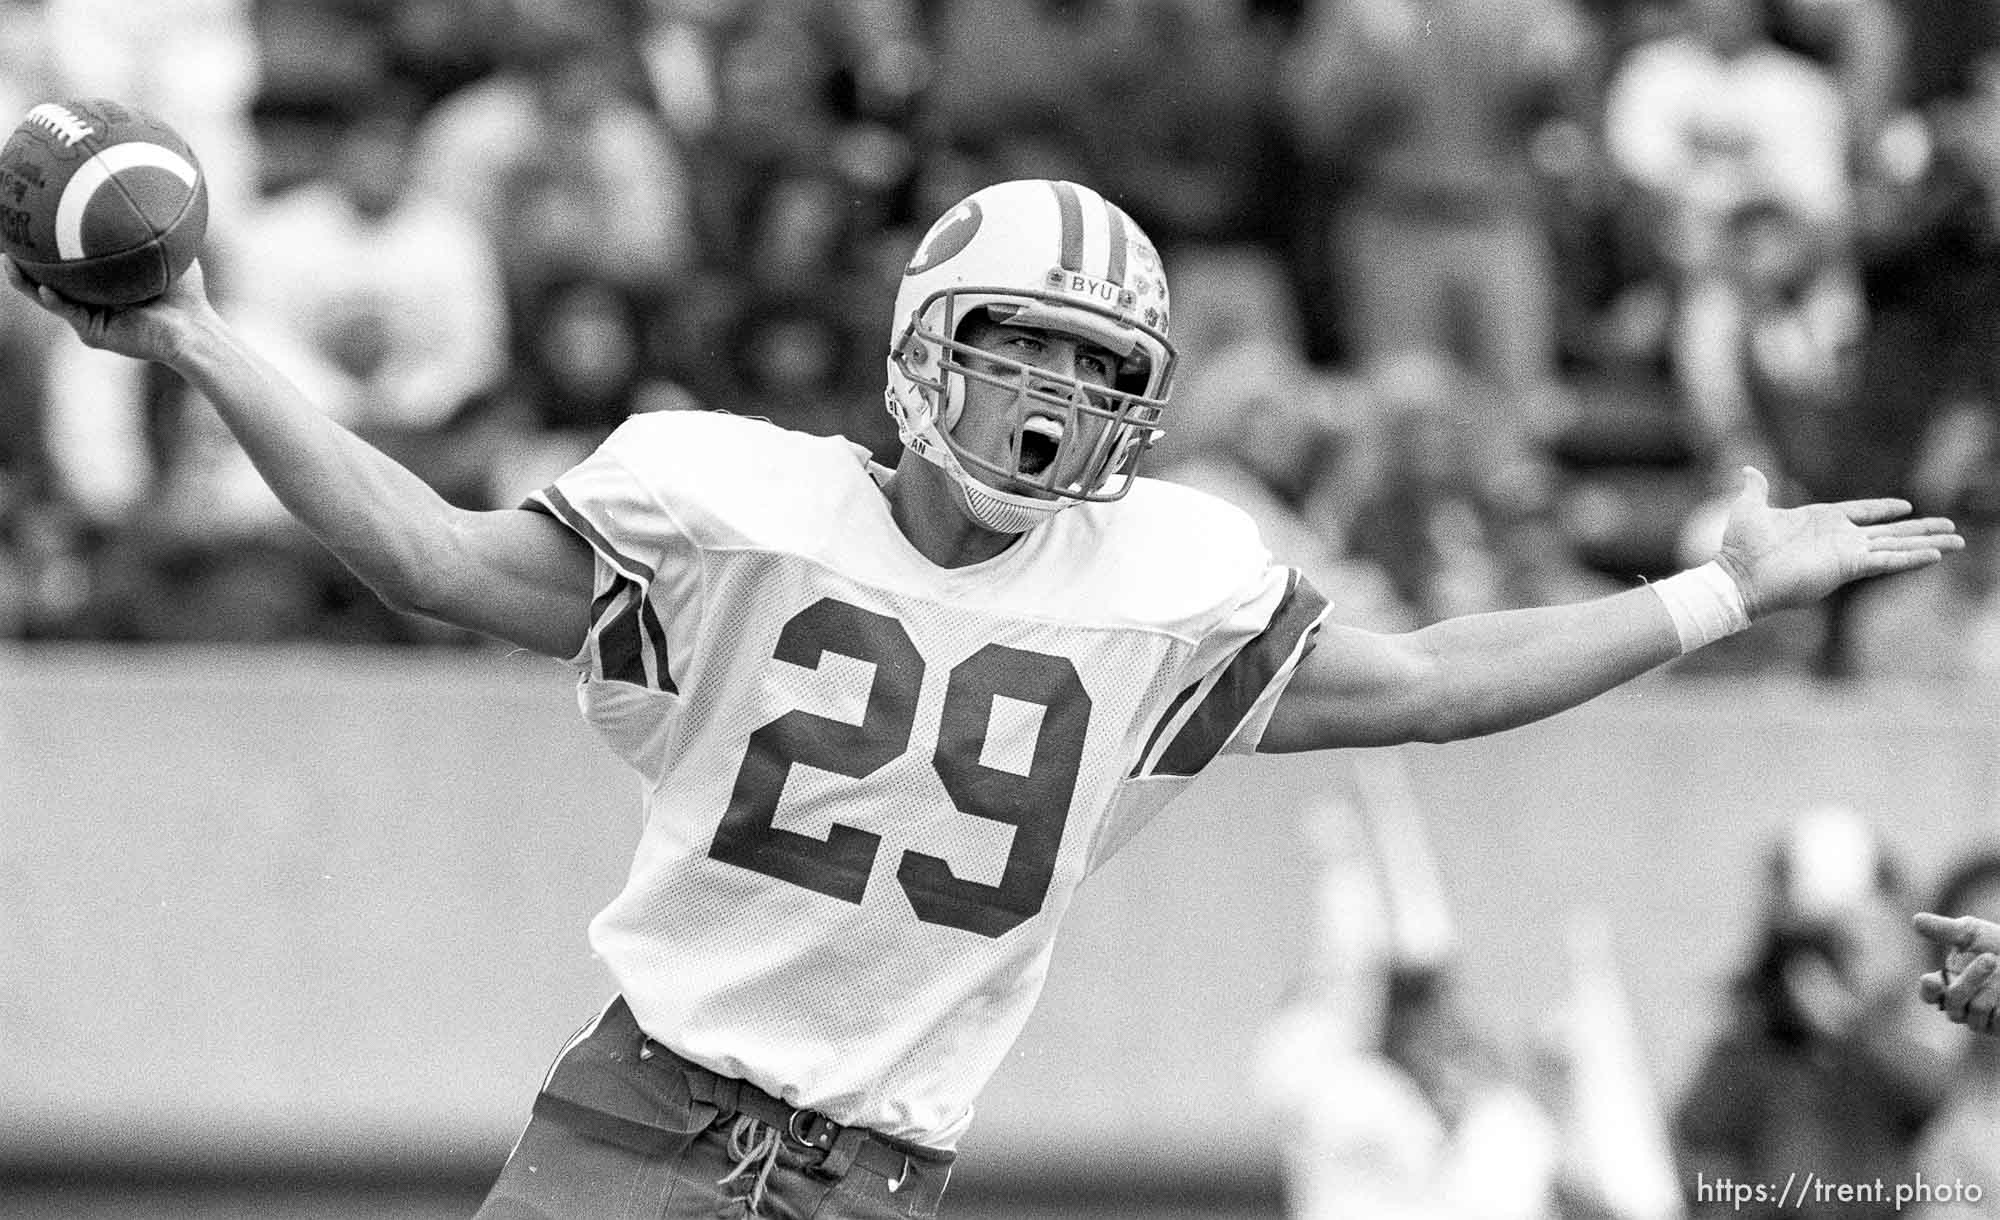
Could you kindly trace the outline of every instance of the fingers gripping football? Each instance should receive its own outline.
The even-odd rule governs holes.
[[[100,307],[80,303],[29,280],[11,258],[0,256],[9,286],[69,325],[85,345],[142,360],[170,362],[185,321],[207,303],[200,262],[192,263],[161,298],[143,305],[128,307]]]

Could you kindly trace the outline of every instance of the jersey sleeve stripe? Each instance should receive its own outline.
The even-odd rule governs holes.
[[[657,672],[655,686],[659,689],[671,693],[678,693],[678,688],[671,675],[666,633],[650,595],[642,594],[639,600],[639,613],[641,626],[651,646]]]
[[[636,620],[629,614],[615,609],[634,587],[631,581],[622,578],[616,580],[595,599],[592,607],[593,641],[597,653],[598,671],[603,679],[644,686],[643,658]]]
[[[1264,630],[1246,644],[1229,663],[1167,745],[1153,768],[1153,773],[1191,777],[1214,760],[1279,674],[1309,647],[1329,603],[1297,570],[1291,571],[1285,593]]]
[[[1135,777],[1145,769],[1146,760],[1152,758],[1160,739],[1171,726],[1175,725],[1183,708],[1203,687],[1203,683],[1196,683],[1180,691],[1170,703],[1155,725],[1128,778]]]
[[[633,580],[621,577],[595,599],[592,610],[599,672],[604,679],[677,693],[669,668],[665,633],[645,587]]]
[[[656,575],[652,567],[622,552],[578,510],[571,503],[559,488],[552,485],[534,494],[530,499],[541,504],[559,521],[580,535],[611,564],[625,575],[643,584],[650,585]]]

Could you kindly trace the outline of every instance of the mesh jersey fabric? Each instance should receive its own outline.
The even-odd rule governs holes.
[[[589,639],[576,658],[582,714],[642,777],[644,824],[624,890],[591,922],[591,941],[648,1034],[688,1058],[833,1119],[950,1150],[971,1120],[974,1098],[1017,1037],[1041,989],[1057,928],[1076,888],[1219,753],[1252,751],[1275,702],[1323,619],[1327,604],[1294,570],[1272,563],[1247,515],[1195,490],[1144,479],[1122,500],[1066,510],[993,559],[957,570],[934,566],[898,531],[863,449],[721,412],[638,415],[531,501],[583,536],[597,553]]]

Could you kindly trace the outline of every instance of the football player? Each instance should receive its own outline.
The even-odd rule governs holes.
[[[712,1216],[725,1197],[773,1215],[926,1216],[935,1212],[976,1096],[1027,1020],[1075,889],[1219,755],[1447,740],[1504,729],[1568,708],[1767,613],[1810,602],[1851,579],[1921,568],[1962,545],[1951,524],[1889,499],[1778,509],[1752,471],[1715,563],[1589,603],[1495,613],[1383,636],[1329,623],[1326,597],[1265,551],[1245,514],[1198,492],[1138,476],[1141,455],[1163,427],[1174,370],[1168,286],[1155,248],[1127,214],[1084,185],[1030,179],[981,189],[937,220],[908,263],[888,331],[887,400],[905,447],[893,470],[848,443],[715,412],[642,414],[517,510],[462,511],[308,403],[209,308],[197,267],[160,302],[115,313],[81,308],[13,279],[93,346],[168,365],[212,403],[288,508],[391,605],[483,632],[573,666],[583,713],[640,776],[646,818],[627,885],[590,924],[617,995],[558,1056],[482,1216]]]

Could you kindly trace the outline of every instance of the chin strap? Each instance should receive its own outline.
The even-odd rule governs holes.
[[[1068,498],[1041,499],[999,491],[980,481],[966,469],[943,439],[933,411],[904,412],[895,410],[894,390],[890,391],[891,412],[898,420],[901,439],[906,448],[945,472],[959,490],[961,503],[971,519],[988,530],[1004,534],[1022,534],[1078,502]]]
[[[1039,500],[1000,493],[973,478],[953,459],[954,478],[960,489],[967,512],[978,524],[997,533],[1010,534],[1023,533],[1079,502],[1071,499]]]

